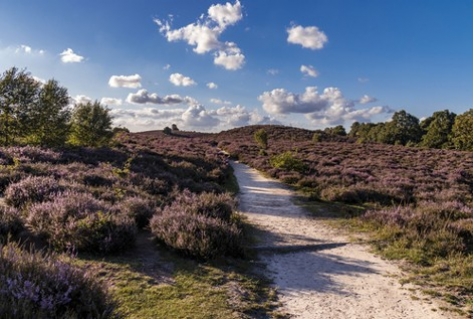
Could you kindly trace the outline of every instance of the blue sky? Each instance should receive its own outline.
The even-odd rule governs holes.
[[[1,72],[13,66],[24,68],[40,80],[55,79],[68,89],[72,101],[100,100],[110,108],[116,125],[122,125],[134,131],[161,129],[175,123],[182,129],[201,131],[219,131],[238,126],[273,123],[315,129],[342,124],[348,129],[353,121],[376,122],[388,120],[395,111],[403,109],[419,118],[430,116],[433,112],[448,109],[458,114],[472,108],[473,94],[473,16],[472,0],[399,0],[395,1],[365,0],[232,1],[158,0],[112,1],[0,0],[0,68]]]

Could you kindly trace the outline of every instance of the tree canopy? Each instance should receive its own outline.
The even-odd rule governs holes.
[[[72,116],[70,138],[69,136],[69,141],[72,145],[81,146],[92,146],[97,147],[104,146],[108,144],[113,135],[111,127],[112,121],[108,108],[102,105],[97,101],[91,103],[91,102],[76,104],[73,110]]]
[[[69,96],[66,88],[59,86],[58,82],[54,80],[49,81],[43,85],[34,79],[30,74],[23,70],[13,67],[3,73],[0,77],[0,145],[7,145],[23,143],[45,146],[52,146],[64,144],[68,134],[68,125],[70,118],[70,111],[68,107],[69,101]]]

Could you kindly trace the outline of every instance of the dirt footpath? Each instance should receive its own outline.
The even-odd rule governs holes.
[[[300,207],[294,205],[291,200],[293,194],[280,183],[264,177],[257,171],[239,163],[232,163],[240,187],[239,210],[248,217],[250,222],[263,230],[257,244],[257,249],[263,262],[267,265],[268,276],[277,288],[282,306],[281,311],[286,312],[297,318],[315,319],[319,318],[342,319],[354,318],[413,319],[417,318],[436,319],[457,318],[454,314],[441,312],[435,302],[412,299],[413,293],[406,284],[403,288],[398,279],[401,272],[396,266],[370,253],[368,248],[359,244],[351,243],[348,239],[317,220],[308,216]]]

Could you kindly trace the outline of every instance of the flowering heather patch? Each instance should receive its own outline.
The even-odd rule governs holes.
[[[38,176],[30,176],[15,183],[11,184],[6,188],[4,196],[5,196],[5,202],[10,205],[18,208],[23,207],[30,203],[42,202],[50,199],[63,189],[54,178]]]
[[[14,243],[9,243],[0,247],[0,318],[53,318],[110,318],[113,308],[113,304],[106,292],[105,287],[101,286],[93,277],[81,270],[63,261],[59,260],[57,256],[45,253],[31,252],[23,249]]]
[[[168,246],[186,255],[202,259],[212,259],[222,255],[241,256],[242,254],[243,237],[240,229],[234,224],[229,223],[217,218],[213,218],[202,215],[194,215],[179,211],[170,211],[166,210],[160,214],[156,214],[151,220],[150,225],[152,232],[156,239],[164,243]]]
[[[191,256],[204,259],[211,259],[221,255],[229,255],[238,256],[242,254],[243,237],[240,230],[237,225],[231,222],[231,217],[236,204],[234,199],[228,193],[222,194],[206,193],[196,194],[186,189],[183,192],[176,196],[174,201],[157,212],[150,221],[150,226],[153,234],[158,240],[163,242],[170,247]]]
[[[186,189],[177,196],[172,204],[164,208],[162,211],[171,212],[182,212],[195,215],[202,215],[208,217],[217,218],[227,222],[230,221],[233,210],[236,206],[236,202],[229,193],[220,194],[208,193],[202,193],[198,194],[190,192],[188,189]]]
[[[29,208],[26,223],[27,227],[34,233],[44,237],[49,244],[59,250],[74,250],[101,253],[109,253],[124,250],[134,245],[136,230],[135,222],[124,213],[115,211],[107,204],[96,199],[91,194],[67,192],[59,194],[51,201],[35,204]]]
[[[2,153],[6,155],[0,155],[0,158],[9,158],[16,159],[22,163],[36,163],[41,162],[58,163],[61,158],[61,153],[48,148],[44,148],[33,146],[25,146],[21,147],[8,147],[2,149]]]

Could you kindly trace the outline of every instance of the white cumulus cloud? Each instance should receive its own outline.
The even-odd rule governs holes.
[[[317,69],[316,71],[313,66],[309,65],[301,65],[300,70],[304,75],[311,77],[317,77],[318,75]]]
[[[76,104],[86,104],[93,101],[92,100],[90,97],[89,97],[85,95],[77,95],[74,97],[72,97],[73,103]]]
[[[70,48],[69,48],[60,53],[62,63],[78,63],[83,61],[84,57],[77,54]]]
[[[342,124],[346,122],[357,121],[365,121],[369,120],[374,116],[382,114],[388,114],[394,112],[387,106],[379,106],[363,109],[356,109],[354,101],[345,98],[339,88],[333,87],[325,88],[322,93],[319,93],[316,87],[306,87],[305,92],[300,94],[289,92],[281,88],[265,92],[257,98],[262,102],[263,109],[268,113],[278,115],[282,114],[301,113],[314,123],[321,125],[329,125]]]
[[[307,87],[304,93],[300,94],[291,93],[282,88],[275,89],[271,91],[266,91],[257,98],[263,103],[263,107],[265,111],[271,114],[307,113],[322,109],[323,109],[327,106],[328,102],[326,98],[319,94],[316,87]]]
[[[233,43],[229,42],[225,44],[225,49],[217,51],[214,55],[214,64],[219,65],[223,67],[228,70],[237,70],[243,67],[245,60],[245,56],[241,52],[239,48]]]
[[[187,97],[182,97],[176,94],[168,95],[161,97],[155,93],[149,93],[146,89],[142,89],[137,91],[137,93],[132,93],[128,94],[126,101],[133,104],[154,104],[171,105],[175,104],[190,103],[195,101],[191,98]]]
[[[217,84],[213,82],[210,82],[205,85],[210,89],[217,89],[218,87],[218,85]]]
[[[159,31],[169,42],[178,41],[184,41],[195,48],[192,50],[198,54],[204,54],[210,52],[214,52],[214,63],[228,70],[236,70],[241,68],[244,63],[245,57],[241,52],[237,45],[231,42],[222,43],[219,38],[228,26],[233,25],[242,19],[242,6],[238,0],[233,4],[230,3],[213,5],[209,7],[207,16],[203,14],[196,22],[174,30],[171,25],[171,21],[167,21],[158,19],[153,20],[159,26]]]
[[[287,40],[289,43],[298,44],[305,48],[308,48],[313,50],[322,49],[325,44],[328,40],[326,35],[324,32],[320,31],[318,27],[314,26],[305,27],[299,26],[293,26],[287,29],[288,36]]]
[[[16,47],[14,52],[17,54],[22,54],[31,55],[35,54],[36,55],[44,55],[45,51],[40,49],[38,50],[31,47],[23,44],[17,47]]]
[[[191,127],[204,127],[211,128],[218,125],[220,121],[214,117],[206,110],[204,106],[200,105],[191,105],[182,115],[181,117],[185,125]]]
[[[109,86],[112,87],[117,88],[121,87],[126,88],[140,88],[141,86],[141,77],[138,73],[133,75],[115,75],[111,76],[108,82]]]
[[[106,105],[118,105],[116,106],[122,105],[122,99],[107,97],[103,97],[100,102],[101,104]]]
[[[359,103],[361,104],[365,104],[375,102],[377,101],[377,99],[373,97],[366,95],[365,95],[359,99]]]
[[[197,84],[192,78],[185,76],[179,73],[174,73],[170,75],[169,80],[170,82],[176,86],[192,86]]]

